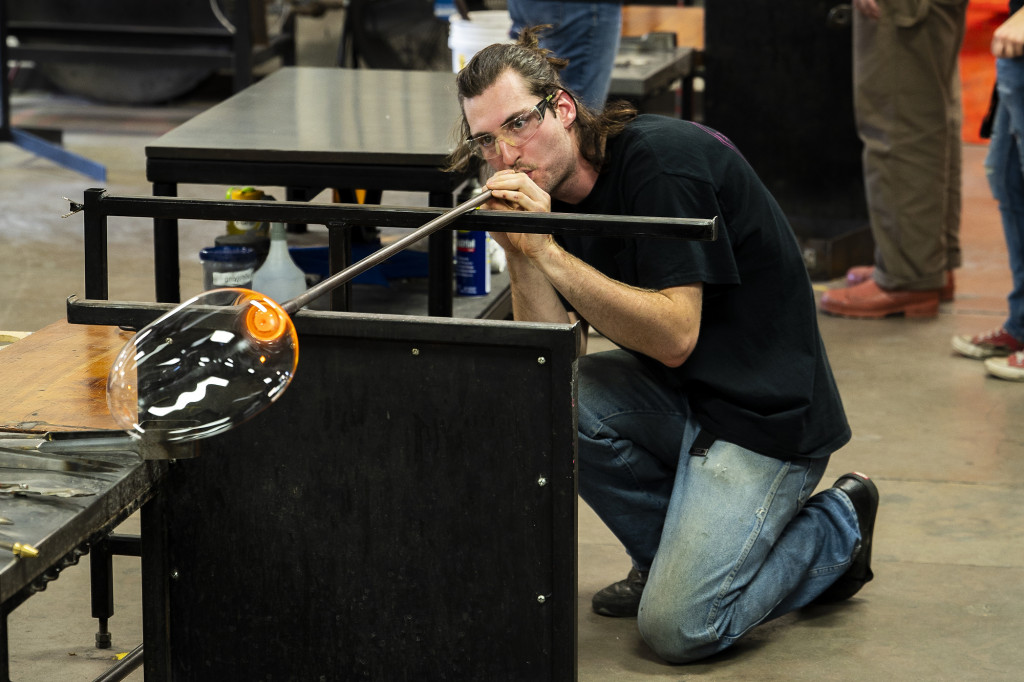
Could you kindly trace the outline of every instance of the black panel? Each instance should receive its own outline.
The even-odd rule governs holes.
[[[743,3],[709,2],[706,7],[706,84],[705,121],[734,141],[774,195],[799,232],[802,226],[822,235],[867,221],[860,156],[861,146],[854,127],[852,96],[852,41],[849,23],[842,23],[843,14],[829,13],[838,3],[821,1],[751,0]]]
[[[169,649],[175,680],[562,680],[575,678],[576,531],[574,372],[578,328],[309,313],[299,316],[300,360],[295,380],[278,403],[228,434],[201,442],[199,457],[172,465],[162,495],[166,509],[170,581]]]

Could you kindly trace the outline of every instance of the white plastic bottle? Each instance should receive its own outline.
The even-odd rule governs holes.
[[[283,223],[272,223],[270,231],[270,247],[265,261],[253,275],[252,286],[254,290],[266,295],[280,303],[290,300],[307,289],[304,272],[293,261],[288,250],[285,227]]]

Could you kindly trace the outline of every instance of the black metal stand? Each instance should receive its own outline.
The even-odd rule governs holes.
[[[109,618],[114,614],[112,557],[116,555],[141,557],[141,535],[111,534],[94,544],[91,551],[90,568],[92,617],[98,619],[98,631],[96,635],[96,647],[102,649],[110,648],[112,641],[108,626]]]
[[[218,201],[183,199],[164,196],[150,198],[108,196],[103,189],[92,189],[85,192],[85,296],[89,299],[107,299],[107,272],[106,227],[108,218],[116,215],[154,218],[157,291],[159,302],[178,302],[178,270],[177,225],[179,219],[220,220],[241,220],[326,225],[330,230],[330,260],[332,273],[340,269],[348,230],[362,226],[417,228],[444,212],[446,208],[405,208],[358,204],[310,204],[283,201]],[[452,316],[452,229],[570,234],[612,235],[616,234],[704,240],[715,239],[716,219],[692,219],[474,211],[459,218],[457,226],[431,235],[429,315]],[[334,291],[332,310],[347,310],[345,293]],[[451,194],[432,196],[432,201],[451,201]],[[174,185],[156,187],[173,196]]]

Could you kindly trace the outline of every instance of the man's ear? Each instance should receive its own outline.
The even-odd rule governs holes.
[[[575,121],[577,112],[575,100],[565,91],[561,91],[558,96],[555,106],[559,113],[559,117],[563,124],[566,128],[570,127]]]

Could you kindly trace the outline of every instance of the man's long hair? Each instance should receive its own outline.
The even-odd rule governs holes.
[[[478,96],[495,83],[508,69],[521,76],[532,94],[540,99],[559,90],[567,92],[576,102],[577,115],[573,124],[582,156],[597,170],[601,169],[605,160],[605,146],[607,139],[620,133],[628,122],[638,114],[634,106],[624,101],[610,102],[601,113],[596,113],[581,102],[579,98],[562,84],[558,73],[569,61],[552,56],[550,51],[539,46],[539,35],[548,25],[524,28],[515,44],[494,44],[480,50],[458,74],[456,80],[460,107],[465,99]],[[464,113],[456,134],[456,148],[449,157],[445,170],[463,172],[474,167],[474,155],[471,147],[466,141],[471,132]]]

